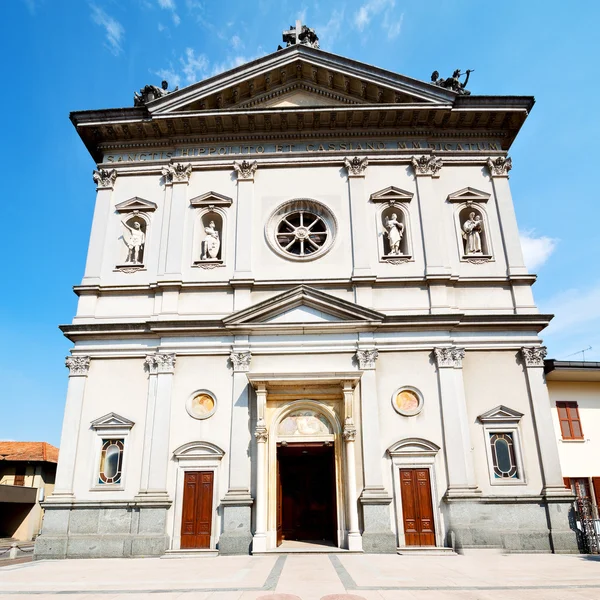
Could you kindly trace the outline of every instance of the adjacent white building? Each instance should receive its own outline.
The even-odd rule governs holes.
[[[61,327],[73,344],[67,400],[55,490],[47,502],[43,532],[36,542],[36,557],[160,555],[185,549],[230,553],[269,552],[297,540],[366,552],[394,552],[426,547],[502,547],[509,551],[572,552],[578,549],[566,515],[573,497],[563,484],[544,373],[544,351],[539,335],[550,317],[539,314],[530,289],[535,279],[524,266],[508,178],[511,161],[506,155],[534,102],[532,97],[471,96],[360,63],[313,48],[309,39],[173,93],[146,87],[134,108],[75,112],[70,117],[95,161],[96,202],[85,274],[75,290],[80,300],[72,324]]]

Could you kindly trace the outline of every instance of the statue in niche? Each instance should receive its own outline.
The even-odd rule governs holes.
[[[143,260],[143,247],[145,243],[145,234],[142,230],[139,222],[135,220],[131,226],[123,218],[122,223],[127,231],[123,234],[123,239],[128,249],[126,261],[127,264],[142,264]]]
[[[469,213],[469,218],[463,223],[462,227],[463,231],[462,236],[465,241],[465,255],[482,255],[482,240],[481,236],[483,228],[483,223],[481,217],[473,211]]]
[[[390,246],[389,255],[397,256],[402,255],[401,246],[401,242],[404,231],[404,224],[397,220],[397,214],[393,212],[391,218],[386,216],[385,220],[386,234]]]
[[[209,226],[204,228],[206,236],[202,242],[201,253],[201,260],[216,260],[218,257],[220,246],[220,237],[214,221],[210,221]]]

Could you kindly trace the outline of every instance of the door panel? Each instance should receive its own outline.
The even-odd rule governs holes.
[[[400,469],[400,482],[405,538],[406,546],[435,546],[435,534],[431,493],[431,487],[428,469]]]
[[[190,472],[185,472],[181,534],[181,548],[210,548],[210,541],[212,522],[213,484],[213,472]]]

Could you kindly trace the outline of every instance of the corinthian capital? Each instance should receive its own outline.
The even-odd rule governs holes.
[[[87,376],[89,370],[90,360],[90,356],[70,356],[65,359],[65,365],[69,370],[69,376]]]
[[[462,361],[465,355],[465,351],[463,348],[453,347],[442,347],[440,348],[434,348],[434,354],[438,368],[462,368]]]
[[[151,355],[147,355],[144,363],[146,368],[151,375],[158,374],[169,374],[174,372],[176,358],[176,354],[155,354]]]
[[[356,358],[358,363],[361,370],[370,369],[375,369],[375,363],[378,357],[378,349],[372,349],[368,350],[356,350]]]
[[[114,169],[109,170],[102,169],[98,170],[93,170],[93,179],[96,184],[98,189],[113,189],[115,181],[117,177],[117,171]]]
[[[364,177],[368,163],[368,158],[366,157],[362,158],[354,157],[350,159],[346,157],[344,160],[344,165],[347,171],[349,177]]]
[[[257,169],[257,161],[250,162],[245,160],[241,162],[234,162],[234,168],[237,173],[237,177],[238,181],[245,180],[254,180],[254,175]]]
[[[547,349],[543,346],[538,346],[536,347],[525,347],[521,348],[521,354],[523,358],[524,362],[527,367],[544,367],[544,360],[547,354]]]
[[[162,171],[166,183],[188,183],[192,172],[192,165],[190,164],[185,165],[181,163],[173,163],[175,164],[170,164],[164,167]]]
[[[429,156],[423,155],[418,158],[413,156],[411,160],[411,164],[416,176],[426,176],[439,177],[439,173],[443,165],[443,160],[433,154]]]
[[[500,156],[495,159],[488,158],[487,165],[490,173],[492,177],[508,177],[508,173],[512,168],[512,159],[509,157],[504,157]]]
[[[238,352],[232,351],[230,355],[230,359],[232,363],[234,372],[248,372],[250,368],[250,364],[252,356],[250,351]]]

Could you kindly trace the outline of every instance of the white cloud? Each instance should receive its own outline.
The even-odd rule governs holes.
[[[160,23],[159,21],[158,26],[158,31],[161,32],[165,30],[165,26]]]
[[[561,292],[541,303],[543,310],[555,314],[555,318],[550,325],[547,332],[554,335],[565,331],[571,334],[579,332],[598,337],[600,321],[600,282],[587,289],[571,289]]]
[[[181,77],[172,67],[167,69],[161,69],[155,73],[163,80],[167,80],[171,88],[179,87],[181,83]]]
[[[242,48],[244,44],[242,40],[238,35],[234,35],[231,39],[231,43],[233,48],[236,49]]]
[[[31,16],[36,16],[37,6],[36,0],[23,0],[24,4],[26,5],[27,9]]]
[[[341,32],[344,15],[344,9],[339,10],[334,9],[327,23],[323,25],[316,25],[315,30],[319,38],[319,43],[321,48],[331,50],[338,38]]]
[[[175,2],[175,0],[157,0],[159,7],[162,9],[171,11],[172,15],[172,19],[175,26],[177,26],[180,24],[181,20],[179,16],[176,11],[177,9]]]
[[[396,38],[400,33],[404,17],[404,12],[397,18],[394,13],[395,5],[395,0],[369,0],[361,5],[354,17],[354,26],[358,31],[363,32],[368,26],[375,16],[381,15],[380,27],[386,32],[389,40]]]
[[[530,271],[535,271],[544,265],[554,251],[559,240],[558,239],[545,236],[536,236],[534,230],[529,230],[520,233],[521,244],[525,263]]]
[[[89,4],[92,11],[92,20],[98,25],[105,29],[107,43],[107,47],[116,57],[122,50],[121,44],[125,31],[124,27],[120,23],[97,6],[93,4]]]
[[[383,28],[387,30],[389,40],[396,38],[400,34],[404,17],[404,13],[402,13],[397,21],[393,22],[384,19]]]

